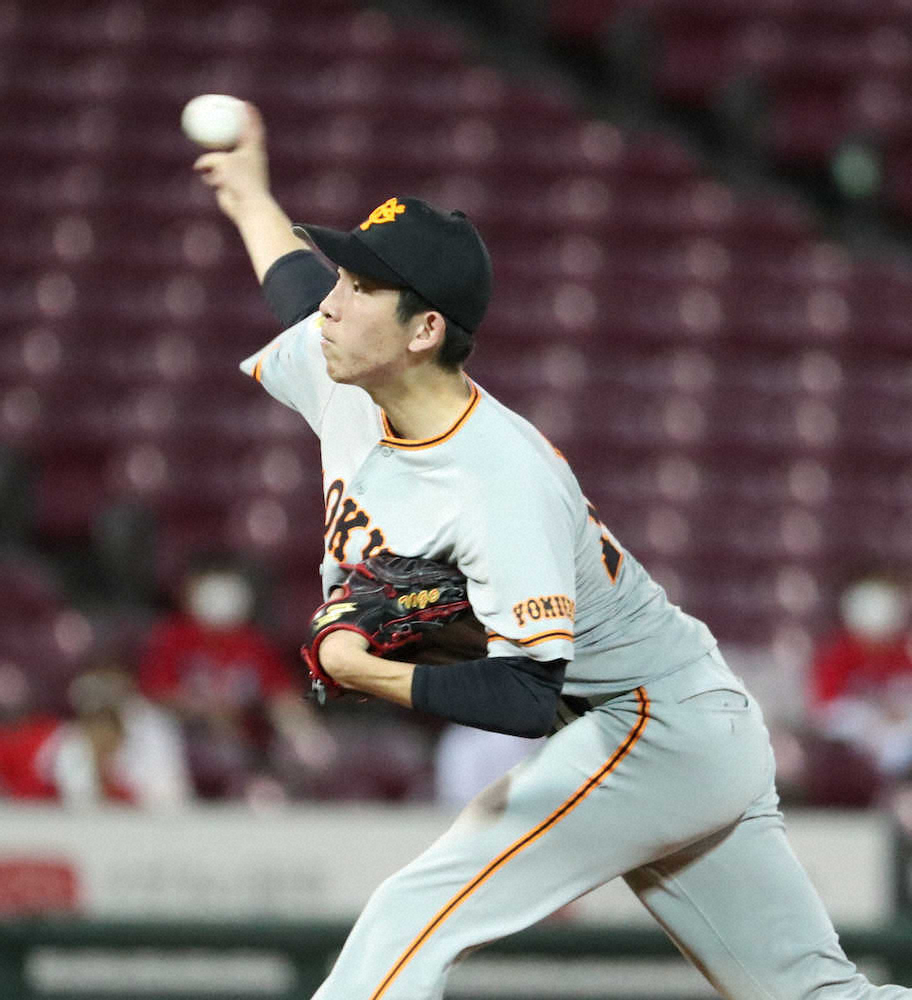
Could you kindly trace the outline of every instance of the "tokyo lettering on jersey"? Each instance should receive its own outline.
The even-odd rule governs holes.
[[[321,315],[315,312],[240,364],[243,371],[257,379],[276,399],[300,413],[320,439],[324,474],[325,548],[322,571],[324,596],[343,578],[342,563],[355,563],[383,548],[405,556],[423,556],[456,565],[466,577],[473,611],[488,632],[488,656],[524,655],[537,660],[567,659],[564,694],[590,696],[627,691],[696,660],[717,645],[709,629],[669,601],[663,589],[605,527],[561,454],[528,422],[471,381],[467,407],[448,431],[428,440],[407,440],[396,437],[383,412],[363,389],[330,380],[320,346]]]

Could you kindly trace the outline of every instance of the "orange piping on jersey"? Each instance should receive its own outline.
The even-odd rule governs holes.
[[[381,440],[382,444],[401,449],[410,450],[418,450],[436,446],[451,438],[463,426],[478,404],[481,397],[477,386],[469,380],[471,391],[471,396],[466,408],[454,424],[444,433],[435,437],[426,439],[404,439],[396,437],[385,413],[381,411],[381,417],[385,436]]]
[[[255,364],[252,375],[257,382],[261,382],[262,376],[262,369],[264,361],[269,355],[280,346],[280,338],[276,338],[272,343],[262,350]]]
[[[650,705],[647,693],[642,686],[635,691],[639,703],[636,721],[619,747],[604,765],[575,790],[573,794],[543,821],[501,853],[455,895],[431,920],[402,954],[379,986],[371,996],[370,1000],[379,1000],[425,942],[456,909],[499,869],[546,833],[569,814],[597,787],[601,784],[627,755],[642,735],[648,721]]]
[[[536,645],[540,643],[557,639],[565,639],[572,642],[574,639],[574,633],[564,630],[552,630],[521,639],[514,639],[495,633],[490,633],[487,638],[487,642],[498,641],[504,641],[526,647]]]

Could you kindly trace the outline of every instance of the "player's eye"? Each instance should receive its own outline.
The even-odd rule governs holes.
[[[356,280],[352,280],[352,288],[354,292],[358,292],[362,290],[362,287],[360,282]]]

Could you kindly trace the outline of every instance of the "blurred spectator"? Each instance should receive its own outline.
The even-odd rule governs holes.
[[[69,689],[70,701],[87,739],[81,750],[70,751],[77,774],[80,757],[85,758],[85,751],[89,746],[100,765],[95,769],[101,781],[109,781],[113,790],[121,790],[123,798],[141,807],[158,809],[178,807],[192,799],[193,791],[180,726],[174,718],[136,691],[132,677],[116,660],[102,660],[75,678]]]
[[[899,782],[912,777],[912,645],[909,634],[909,605],[905,588],[897,581],[874,573],[852,582],[841,595],[839,626],[818,644],[808,674],[807,724],[779,729],[773,733],[782,798],[814,806],[866,807],[890,797]]]
[[[24,671],[13,660],[4,660],[0,665],[0,793],[3,797],[21,799],[57,799],[57,790],[52,779],[49,752],[41,749],[58,733],[63,721],[53,715],[32,713],[30,688]]]
[[[191,793],[179,730],[167,715],[134,692],[129,674],[115,661],[101,660],[75,678],[67,691],[74,715],[67,719],[49,714],[36,714],[29,711],[27,682],[12,663],[0,668],[0,696],[3,702],[0,729],[0,791],[11,798],[58,801],[69,806],[88,806],[106,802],[117,802],[153,809],[176,807],[188,800]]]
[[[334,741],[301,695],[301,686],[266,633],[253,620],[256,592],[251,577],[230,554],[202,558],[187,571],[182,582],[179,609],[153,628],[140,663],[138,684],[145,695],[174,711],[181,720],[187,744],[192,778],[197,791],[203,798],[248,798],[259,801],[284,797],[281,783],[272,776],[274,760],[281,758],[285,770],[289,753],[304,770],[320,773],[329,767],[335,754]]]
[[[889,780],[908,774],[912,768],[912,643],[908,632],[909,607],[907,594],[901,585],[887,578],[871,576],[853,583],[843,594],[840,604],[842,627],[822,644],[813,662],[811,676],[813,717],[817,728],[829,738],[850,744],[869,756],[882,776]]]

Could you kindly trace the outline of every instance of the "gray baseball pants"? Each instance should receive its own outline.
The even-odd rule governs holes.
[[[447,972],[463,951],[530,926],[591,889],[621,875],[675,943],[724,998],[740,1000],[912,1000],[912,991],[898,986],[873,987],[846,957],[822,903],[787,842],[774,784],[774,761],[759,707],[715,650],[695,663],[605,703],[558,731],[530,758],[480,794],[434,844],[375,891],[355,925],[331,973],[313,1000],[437,1000],[443,996]]]

